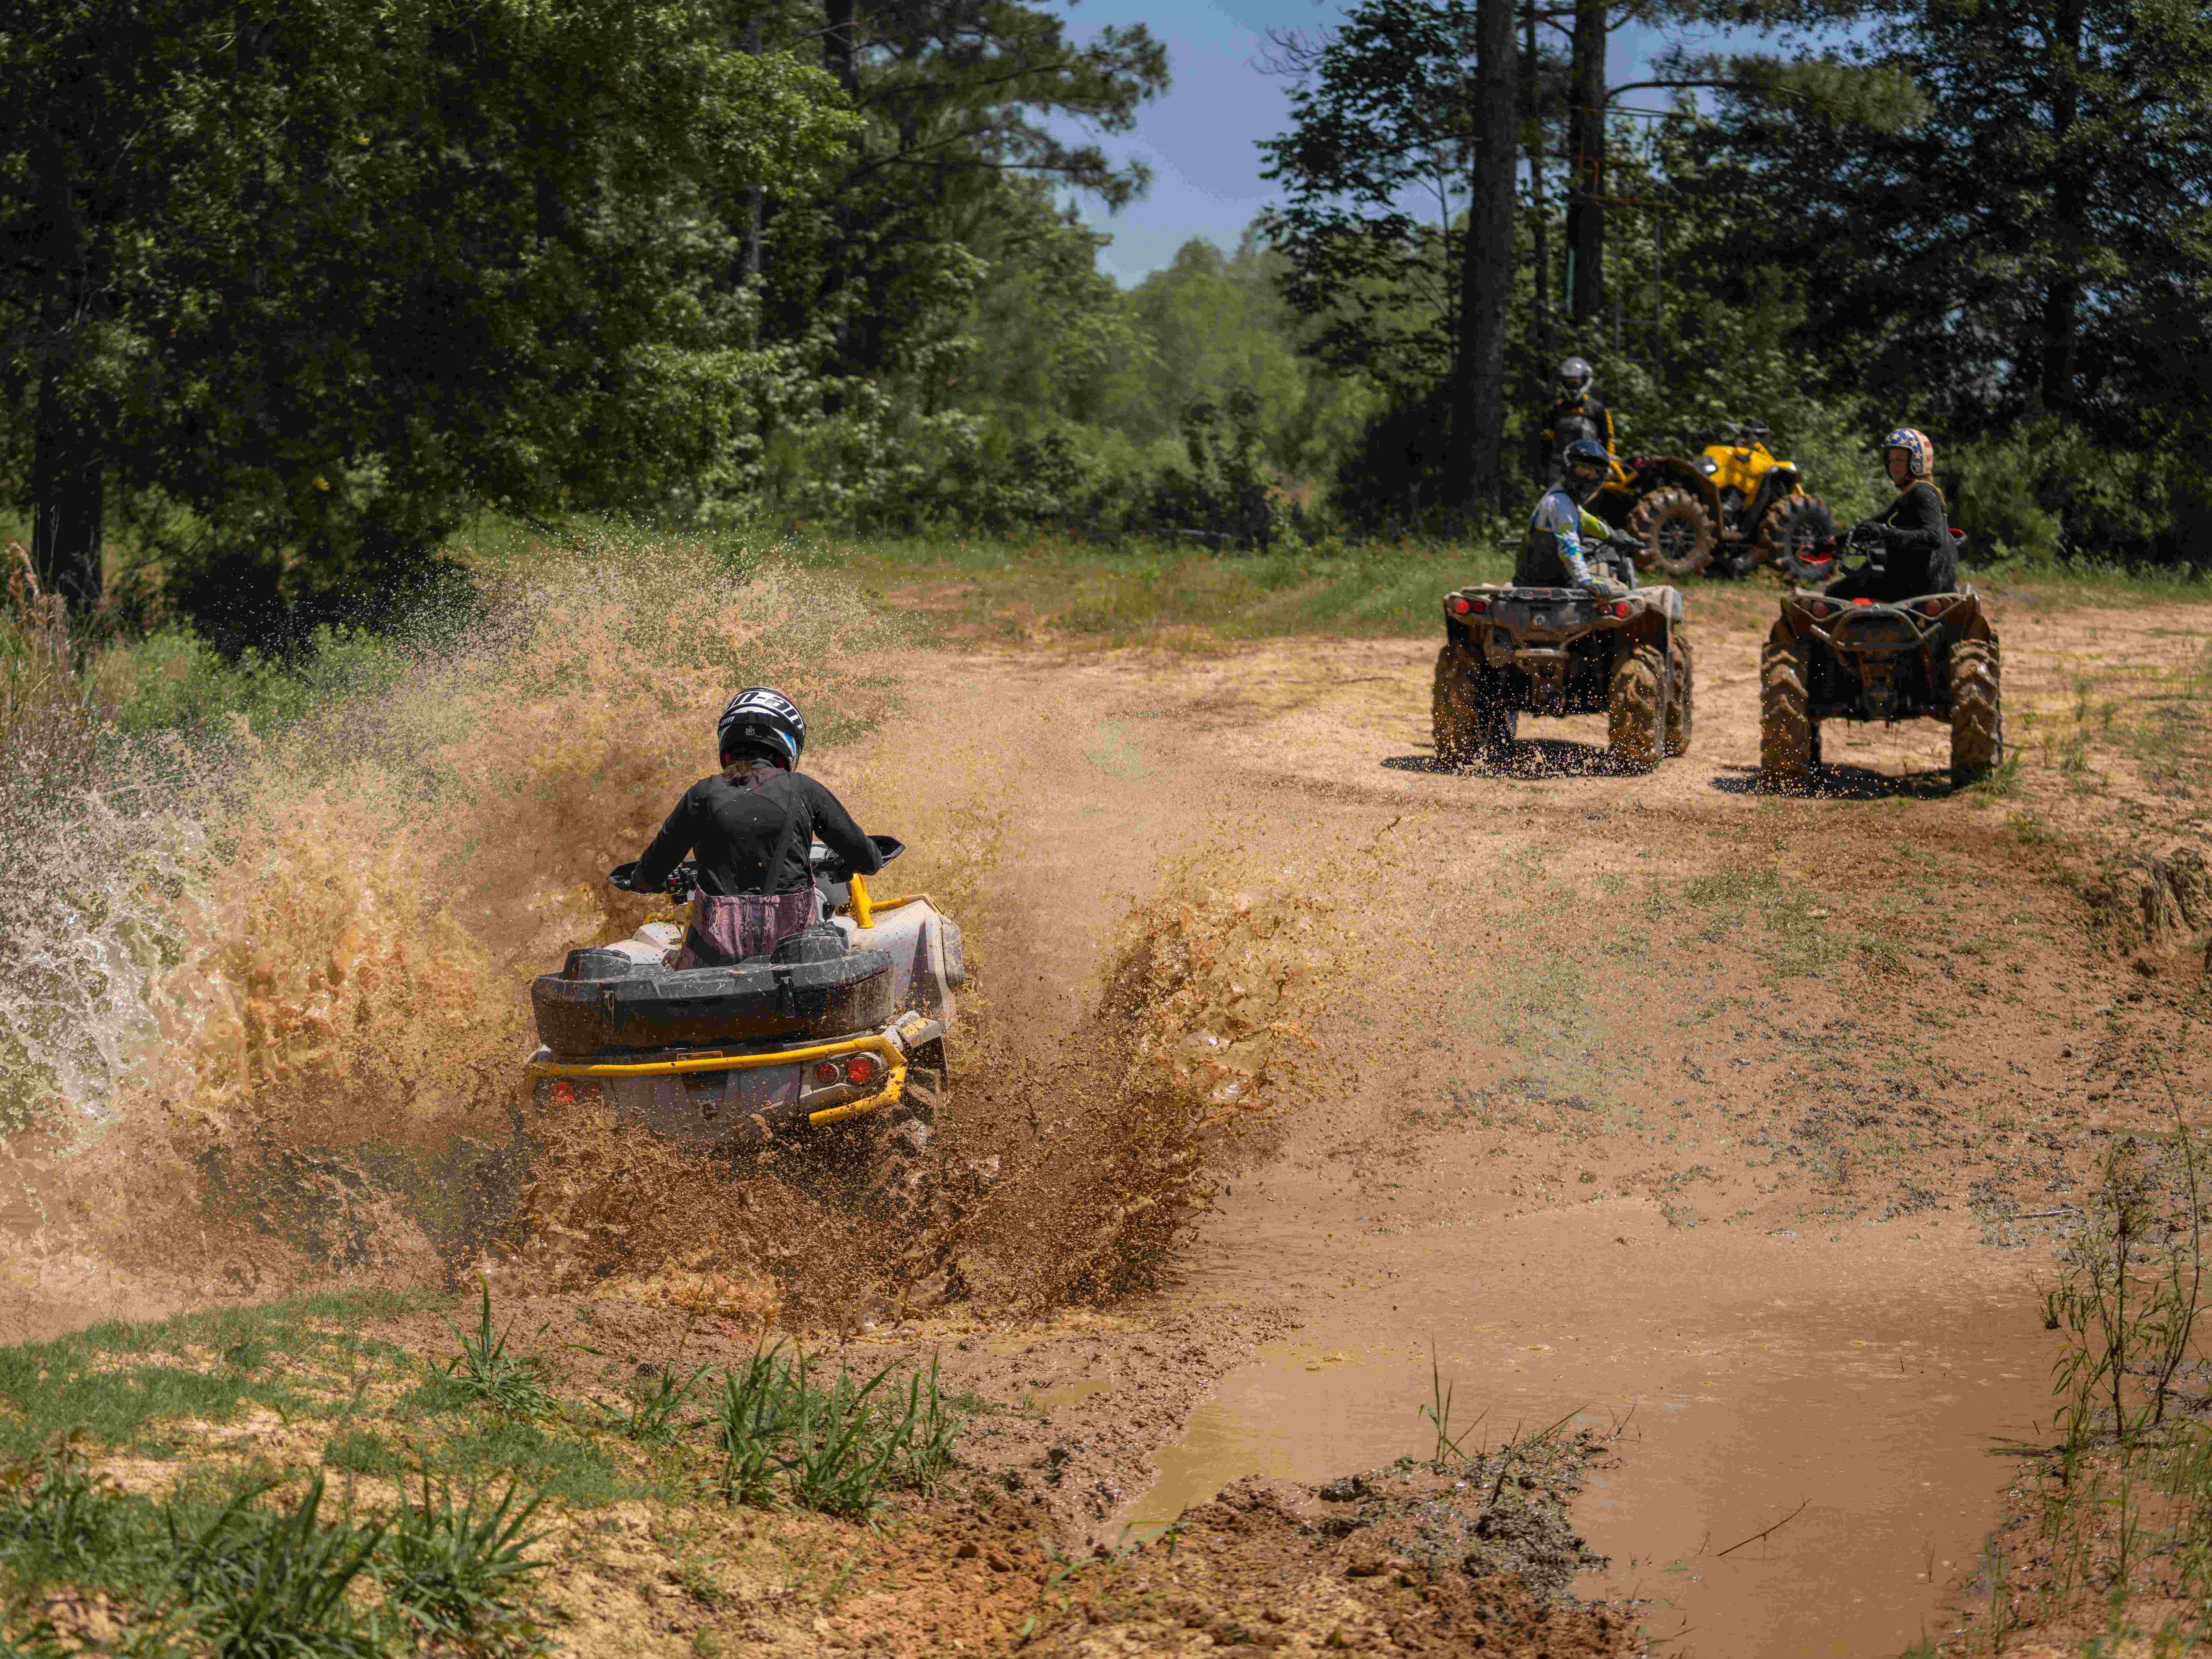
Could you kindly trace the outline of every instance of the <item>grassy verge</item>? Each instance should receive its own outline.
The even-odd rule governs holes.
[[[1240,641],[1304,635],[1419,636],[1437,630],[1439,595],[1462,584],[1509,579],[1512,549],[1419,544],[1353,547],[1334,544],[1247,556],[1159,547],[1119,550],[1047,542],[1022,546],[992,540],[829,541],[785,544],[778,556],[851,572],[873,593],[956,639],[975,643],[1073,642],[1203,649]],[[2212,603],[2212,582],[2180,574],[2017,562],[1969,569],[1966,576],[2002,604],[2131,607],[2180,602]],[[1781,584],[1771,571],[1736,579],[1693,577],[1678,581],[1702,618],[1733,626],[1771,617]]]
[[[1953,1656],[2063,1651],[2093,1654],[2199,1652],[2212,1641],[2212,1373],[2198,1340],[2206,1306],[2207,1151],[2200,1130],[2178,1125],[2170,1133],[2123,1136],[2107,1149],[2100,1183],[2045,1295],[2045,1322],[2062,1341],[2054,1375],[2055,1442],[2008,1449],[2023,1461],[2005,1523],[1990,1540],[1953,1636],[1915,1651]]]
[[[613,1396],[563,1390],[544,1358],[518,1352],[486,1293],[442,1356],[371,1334],[423,1309],[423,1298],[387,1294],[324,1296],[138,1325],[108,1324],[0,1354],[0,1645],[32,1653],[115,1645],[132,1651],[351,1656],[426,1650],[485,1655],[537,1652],[562,1614],[544,1604],[538,1579],[607,1509],[788,1510],[867,1524],[896,1493],[930,1491],[944,1474],[963,1413],[930,1370],[857,1373],[777,1349],[712,1376],[623,1365],[652,1378]]]

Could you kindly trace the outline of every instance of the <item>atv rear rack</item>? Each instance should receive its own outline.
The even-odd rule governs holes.
[[[903,1091],[908,1054],[945,1035],[941,1022],[910,1014],[896,1027],[825,1042],[795,1047],[713,1054],[688,1054],[682,1059],[610,1061],[532,1060],[526,1069],[530,1077],[592,1079],[667,1076],[810,1064],[866,1052],[883,1059],[887,1073],[883,1088],[866,1097],[814,1110],[807,1115],[808,1123],[817,1125],[865,1115],[896,1103]]]

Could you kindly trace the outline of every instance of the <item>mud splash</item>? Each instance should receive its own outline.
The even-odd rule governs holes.
[[[457,642],[417,646],[281,732],[242,734],[220,758],[172,751],[169,776],[198,769],[154,811],[126,812],[137,758],[118,751],[70,805],[33,826],[47,839],[0,896],[26,949],[0,964],[9,1077],[26,1098],[12,1146],[33,1194],[0,1245],[17,1296],[8,1322],[24,1334],[82,1319],[88,1274],[107,1285],[106,1310],[136,1311],[345,1276],[419,1280],[494,1267],[522,1289],[593,1288],[734,1318],[858,1326],[925,1300],[969,1296],[1037,1305],[1153,1284],[1212,1188],[1212,1165],[1291,1088],[1331,957],[1294,873],[1253,883],[1229,845],[1184,860],[1105,945],[1103,985],[1086,1027],[1063,1042],[994,1012],[988,963],[1010,897],[994,881],[1009,834],[1006,756],[987,733],[935,753],[878,738],[896,714],[902,658],[896,624],[844,588],[780,563],[732,570],[704,547],[605,540],[542,551],[522,576],[489,578],[487,611]],[[516,1087],[532,1035],[527,982],[571,946],[622,936],[659,912],[599,878],[650,838],[670,800],[703,766],[714,717],[732,684],[780,684],[812,714],[823,772],[866,821],[891,825],[913,848],[900,873],[963,920],[983,983],[952,1054],[957,1097],[926,1181],[887,1214],[854,1209],[852,1147],[762,1169],[682,1157],[613,1123],[538,1121]],[[39,977],[58,961],[75,977],[72,1000]]]

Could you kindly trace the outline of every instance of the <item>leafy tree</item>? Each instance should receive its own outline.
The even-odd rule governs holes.
[[[2212,311],[2212,32],[2203,8],[2110,0],[1932,0],[1882,28],[1857,54],[1862,66],[1911,78],[1927,94],[1921,118],[1892,132],[1856,120],[1789,119],[1762,103],[1735,99],[1701,141],[1711,191],[1759,204],[1738,260],[1816,270],[1803,338],[1850,343],[1830,361],[1831,384],[1868,392],[1881,408],[1923,421],[1951,444],[1954,461],[1978,453],[2039,502],[2059,538],[2082,545],[2182,548],[2189,532],[2183,505],[2201,496],[2210,393],[2204,377]],[[2039,424],[2045,466],[2023,467],[2004,436],[2019,422]]]
[[[171,573],[176,597],[234,643],[343,609],[343,591],[393,586],[470,504],[487,501],[524,514],[655,489],[698,464],[728,416],[744,323],[723,287],[734,253],[717,195],[801,185],[848,130],[825,77],[788,57],[732,51],[693,0],[433,0],[415,8],[319,0],[252,15],[210,0],[16,0],[0,30],[0,73],[16,94],[0,103],[0,392],[31,429],[37,552],[47,575],[81,605],[98,599],[105,501],[155,497],[186,514]]]

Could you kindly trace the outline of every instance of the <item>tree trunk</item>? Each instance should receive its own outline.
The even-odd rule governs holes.
[[[1569,177],[1566,235],[1571,317],[1578,326],[1602,315],[1604,306],[1604,210],[1601,199],[1606,189],[1606,137],[1607,14],[1606,0],[1577,0],[1571,47],[1571,168]]]
[[[824,0],[825,30],[823,39],[824,64],[849,97],[857,91],[857,43],[855,0]]]
[[[1479,0],[1476,15],[1477,58],[1470,135],[1469,207],[1463,244],[1460,302],[1460,362],[1452,423],[1454,472],[1464,482],[1460,500],[1467,514],[1496,507],[1503,496],[1500,449],[1503,438],[1507,314],[1513,270],[1516,140],[1514,0]]]
[[[63,596],[73,614],[82,617],[98,605],[103,594],[103,456],[100,432],[64,393],[58,368],[50,365],[41,377],[34,427],[33,561],[40,580],[47,591]]]
[[[2046,80],[2049,88],[2054,173],[2051,195],[2052,245],[2050,252],[2053,270],[2045,286],[2040,319],[2042,339],[2038,387],[2044,408],[2059,413],[2072,408],[2078,364],[2079,314],[2084,288],[2079,274],[2087,199],[2080,159],[2073,151],[2072,133],[2078,119],[2084,0],[2060,0],[2053,21]]]
[[[1553,301],[1550,282],[1548,207],[1546,189],[1546,132],[1542,106],[1541,65],[1537,33],[1538,21],[1535,0],[1527,0],[1523,14],[1522,118],[1527,128],[1524,146],[1528,158],[1532,214],[1533,282],[1531,406],[1540,404],[1547,382],[1553,349]]]

